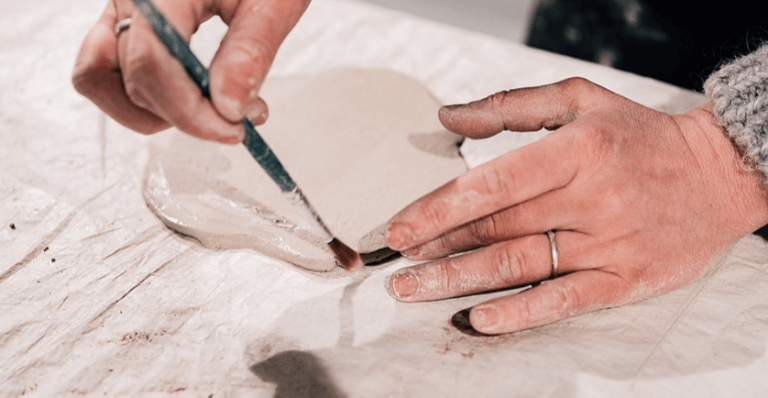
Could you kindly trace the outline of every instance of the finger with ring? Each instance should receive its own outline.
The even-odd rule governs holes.
[[[393,274],[388,283],[387,287],[393,297],[401,301],[411,302],[436,300],[473,294],[494,290],[522,286],[548,279],[551,275],[550,243],[544,234],[535,234],[495,244],[476,251],[458,256],[425,263],[400,270]]]

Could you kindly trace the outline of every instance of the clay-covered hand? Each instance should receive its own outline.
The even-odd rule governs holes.
[[[486,138],[504,130],[533,131],[542,128],[557,129],[545,138],[471,170],[404,209],[389,222],[387,244],[411,258],[431,261],[396,272],[388,283],[391,294],[398,300],[411,302],[441,299],[532,284],[536,287],[481,303],[470,311],[470,321],[475,330],[492,335],[539,326],[595,310],[631,303],[681,287],[703,273],[710,262],[732,243],[768,222],[768,203],[761,188],[761,176],[745,167],[742,158],[716,121],[709,105],[681,115],[671,116],[646,108],[582,79],[571,79],[548,86],[503,92],[471,104],[442,108],[438,116],[447,129],[471,138]],[[553,279],[553,257],[546,231],[554,230],[559,262],[559,275]],[[451,257],[446,256],[474,249],[478,250]]]
[[[309,0],[154,0],[155,4],[187,42],[200,25],[215,15],[219,15],[229,28],[210,66],[210,100],[203,97],[195,84],[188,76],[179,62],[172,57],[131,0],[108,0],[106,10],[84,40],[74,68],[73,81],[75,88],[118,122],[138,132],[149,134],[163,130],[173,125],[190,134],[205,139],[234,144],[242,141],[243,133],[239,120],[245,116],[258,125],[267,119],[267,106],[257,94],[279,46],[308,6]],[[130,27],[119,32],[115,29],[117,22],[131,17]]]

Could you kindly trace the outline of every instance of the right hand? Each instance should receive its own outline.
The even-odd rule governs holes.
[[[173,58],[131,0],[109,0],[105,11],[84,40],[73,73],[74,87],[120,124],[144,134],[152,134],[172,126],[199,138],[231,144],[242,142],[244,133],[239,122],[245,116],[256,125],[263,124],[268,116],[267,104],[259,97],[259,90],[280,45],[308,6],[309,0],[155,0],[155,4],[187,42],[201,24],[215,15],[219,15],[229,28],[210,66],[210,100],[204,97],[178,61]],[[117,35],[114,30],[117,22],[127,18],[132,18],[131,26]]]

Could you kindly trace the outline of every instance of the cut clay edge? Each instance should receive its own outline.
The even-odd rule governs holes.
[[[352,68],[339,68],[334,70],[324,72],[321,74],[341,73],[357,73],[361,72],[370,74],[375,77],[377,73],[385,72],[402,81],[412,84],[418,92],[433,103],[435,107],[435,115],[429,114],[437,123],[434,130],[427,129],[413,132],[407,138],[413,148],[430,155],[445,158],[459,158],[462,166],[461,172],[465,172],[467,168],[458,149],[463,138],[444,129],[437,121],[436,113],[440,106],[440,101],[434,96],[432,92],[419,81],[410,76],[387,69],[375,68],[368,69]],[[368,254],[387,249],[384,239],[381,238],[379,247],[366,247],[358,241],[358,247],[361,254]],[[394,210],[390,215],[394,215],[398,210]],[[448,179],[442,183],[449,183]],[[433,190],[440,187],[434,186]],[[351,239],[349,243],[355,243]]]
[[[167,178],[158,159],[151,155],[150,160],[145,170],[143,197],[149,208],[166,226],[180,234],[197,242],[207,248],[214,250],[251,249],[266,255],[289,263],[302,269],[319,272],[327,272],[340,269],[329,248],[322,245],[316,245],[327,250],[327,255],[323,257],[310,257],[293,254],[289,251],[279,249],[284,245],[275,245],[272,240],[254,238],[254,235],[239,235],[243,241],[247,239],[250,244],[246,246],[239,244],[235,244],[233,239],[221,240],[210,234],[201,231],[193,226],[187,225],[180,221],[184,217],[174,213],[169,208],[168,204],[174,202],[169,198],[170,189],[167,185]],[[294,233],[300,229],[286,220],[282,223],[286,228],[292,229]],[[310,241],[314,238],[308,234],[300,234],[296,240]],[[184,206],[175,206],[178,212],[191,214],[192,212],[184,210]],[[269,225],[272,221],[253,215],[265,225]]]
[[[386,229],[389,224],[385,223],[375,228],[359,240],[358,247],[360,251],[361,260],[365,265],[378,264],[394,258],[398,255],[398,252],[389,248],[386,243]]]

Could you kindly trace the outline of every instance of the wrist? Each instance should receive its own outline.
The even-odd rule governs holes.
[[[714,104],[710,103],[685,114],[674,117],[684,136],[686,143],[696,160],[695,165],[700,169],[693,175],[699,175],[708,195],[719,198],[716,203],[720,203],[710,215],[710,221],[720,226],[718,232],[731,241],[750,233],[768,223],[768,193],[765,174],[759,171],[750,158],[745,157],[744,152],[734,141],[729,131],[719,124]]]

